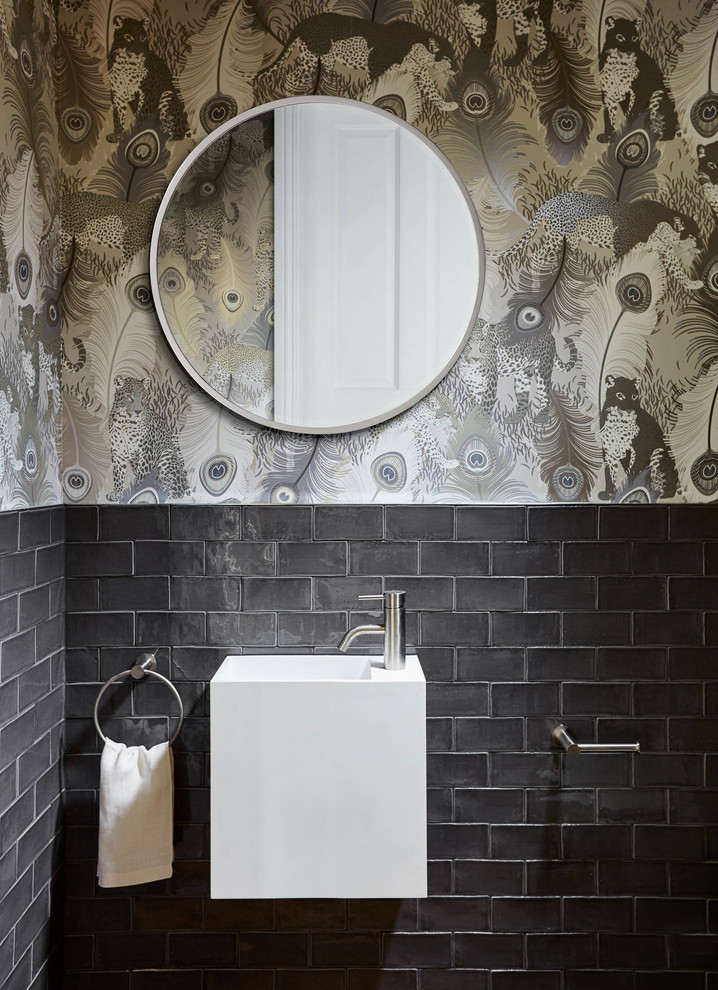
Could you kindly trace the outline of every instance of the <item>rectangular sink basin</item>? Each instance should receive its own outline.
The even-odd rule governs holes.
[[[417,657],[410,655],[403,671],[388,671],[378,665],[380,658],[365,656],[227,656],[211,682],[211,893],[214,898],[389,898],[422,897],[427,895],[426,828],[426,736],[425,679]]]

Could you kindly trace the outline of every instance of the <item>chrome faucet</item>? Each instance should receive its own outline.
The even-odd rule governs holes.
[[[387,670],[404,670],[406,660],[405,621],[405,591],[387,591],[381,594],[363,595],[359,596],[359,600],[384,599],[384,624],[366,624],[349,629],[339,644],[339,649],[345,653],[355,638],[363,634],[380,634],[384,636],[384,665]]]

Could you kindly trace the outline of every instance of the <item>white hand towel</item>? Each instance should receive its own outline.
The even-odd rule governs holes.
[[[108,739],[105,743],[101,759],[99,823],[98,883],[102,888],[144,883],[170,877],[172,873],[173,849],[173,767],[172,750],[167,742],[148,748],[141,746],[128,746]]]

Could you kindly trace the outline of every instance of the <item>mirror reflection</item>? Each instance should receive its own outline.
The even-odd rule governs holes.
[[[160,209],[152,243],[152,279],[161,323],[177,358],[207,392],[235,411],[262,424],[304,432],[341,432],[382,421],[418,400],[449,370],[471,329],[483,283],[483,250],[477,218],[464,187],[441,154],[417,131],[387,113],[350,101],[313,97],[282,101],[246,114],[210,135],[189,157],[172,182]]]

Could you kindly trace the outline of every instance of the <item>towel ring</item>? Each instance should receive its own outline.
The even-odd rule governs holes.
[[[142,654],[135,665],[131,669],[118,673],[106,681],[99,692],[95,703],[93,716],[96,730],[103,743],[107,743],[107,738],[102,731],[99,724],[99,706],[103,695],[111,685],[127,675],[136,680],[142,680],[147,673],[167,685],[174,695],[179,707],[179,720],[176,730],[169,740],[169,745],[173,744],[179,735],[183,722],[183,707],[181,697],[176,688],[169,679],[155,670],[157,661],[155,654]]]

